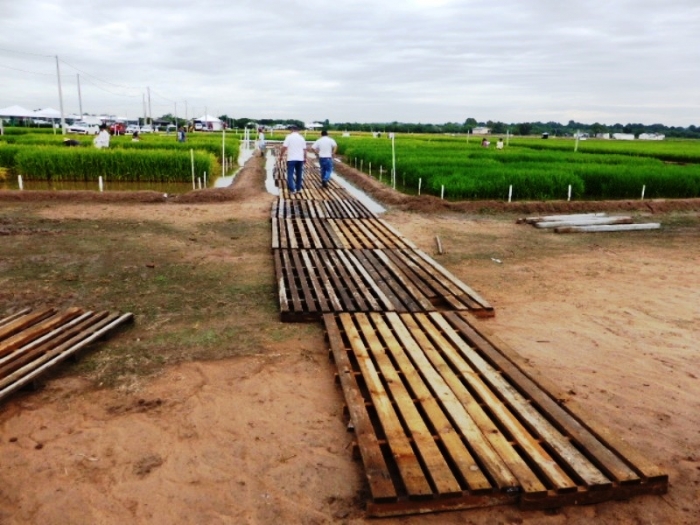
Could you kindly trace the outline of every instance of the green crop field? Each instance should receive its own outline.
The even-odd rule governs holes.
[[[509,139],[509,144],[502,150],[496,150],[494,137],[489,148],[480,147],[480,138],[461,136],[397,135],[395,141],[397,188],[410,193],[417,193],[419,181],[424,194],[440,195],[444,188],[444,197],[451,199],[507,199],[512,185],[512,199],[529,200],[566,199],[571,185],[572,199],[623,199],[640,198],[643,188],[647,198],[683,198],[700,197],[700,142],[689,140],[650,142],[632,142],[596,140],[581,141],[575,153],[573,139]],[[371,163],[373,176],[378,176],[381,165],[384,182],[390,183],[389,173],[392,165],[392,142],[386,137],[351,136],[337,138],[340,153],[352,164],[368,172]]]
[[[222,154],[229,161],[237,162],[240,142],[235,136],[228,137],[223,148],[221,133],[189,134],[185,143],[177,142],[174,135],[145,135],[139,142],[133,142],[130,136],[111,137],[109,149],[99,150],[92,146],[93,136],[69,136],[80,142],[80,146],[68,148],[63,143],[64,136],[43,132],[37,133],[11,133],[0,137],[0,167],[6,170],[5,176],[13,177],[21,174],[25,181],[97,181],[100,176],[112,182],[143,182],[166,183],[191,181],[192,173],[190,149],[194,150],[195,173],[199,176],[205,172],[211,182],[222,173]]]

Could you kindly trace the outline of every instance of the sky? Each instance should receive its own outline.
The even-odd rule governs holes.
[[[255,0],[122,0],[115,2],[88,0],[0,0],[0,108],[16,104],[32,109],[51,107],[60,110],[56,65],[58,55],[65,114],[79,112],[78,74],[83,111],[133,118],[144,115],[144,101],[150,90],[150,116],[174,113],[192,118],[206,113],[241,118],[344,122],[463,122],[469,117],[511,123],[533,121],[665,124],[671,126],[700,125],[700,4],[699,0],[588,0],[577,2],[558,0]]]

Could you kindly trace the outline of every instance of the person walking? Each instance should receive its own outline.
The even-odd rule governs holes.
[[[94,146],[99,149],[104,149],[109,148],[110,139],[110,135],[107,130],[107,126],[103,124],[100,127],[100,131],[98,135],[96,135],[93,141]]]
[[[317,154],[319,158],[320,171],[321,175],[322,187],[327,188],[331,178],[333,169],[333,157],[337,150],[337,143],[329,136],[327,131],[323,130],[321,133],[321,137],[313,143],[312,148]]]
[[[298,132],[298,126],[291,126],[291,133],[286,136],[281,149],[281,155],[287,157],[287,182],[289,191],[293,194],[302,190],[303,182],[303,172],[307,150],[306,141]]]
[[[266,142],[263,128],[259,128],[258,133],[258,148],[260,152],[260,157],[265,157],[266,151]]]

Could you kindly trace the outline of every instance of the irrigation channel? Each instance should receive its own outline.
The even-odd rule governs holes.
[[[537,381],[520,366],[520,358],[479,331],[473,317],[493,317],[494,309],[481,297],[350,194],[334,178],[326,189],[321,184],[318,164],[308,157],[303,189],[292,194],[286,189],[286,164],[277,158],[273,173],[279,196],[271,209],[272,245],[282,322],[322,322],[347,407],[349,429],[355,432],[356,452],[364,464],[369,491],[367,515],[386,516],[512,504],[528,509],[543,509],[667,492],[668,476],[621,440],[568,403],[564,408],[551,393],[555,390],[542,375]]]

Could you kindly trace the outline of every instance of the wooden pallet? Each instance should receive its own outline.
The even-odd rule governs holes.
[[[320,321],[321,314],[329,312],[379,312],[384,311],[407,312],[424,312],[447,308],[453,310],[470,310],[477,315],[493,316],[493,308],[474,292],[427,256],[418,250],[316,249],[274,249],[275,268],[280,302],[281,320],[290,322]]]
[[[357,249],[400,249],[404,248],[415,249],[416,247],[411,241],[404,237],[386,222],[380,219],[320,219],[288,218],[288,219],[272,219],[272,248],[293,249],[301,248],[310,249],[330,249],[334,248]]]
[[[122,324],[133,319],[133,315],[129,313],[123,315],[118,313],[85,311],[79,308],[70,308],[60,313],[52,307],[36,311],[24,310],[4,319],[0,320],[0,399],[4,398],[23,386],[35,381],[40,375]]]
[[[327,314],[323,317],[333,359],[336,363],[358,449],[364,464],[371,495],[367,508],[369,516],[384,516],[517,503],[523,508],[540,509],[626,498],[634,495],[667,492],[668,476],[608,436],[604,439],[536,383],[457,312],[401,314],[393,313]]]
[[[367,209],[359,200],[353,199],[325,200],[309,200],[297,199],[293,200],[283,199],[278,199],[273,202],[271,214],[272,219],[349,219],[368,219],[377,218],[375,214]]]

